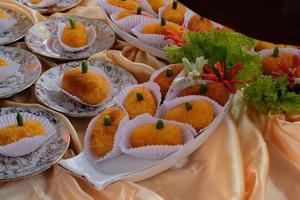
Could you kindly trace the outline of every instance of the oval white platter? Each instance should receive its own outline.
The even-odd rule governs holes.
[[[136,37],[128,33],[117,26],[111,19],[108,13],[102,8],[104,15],[105,13],[106,20],[107,22],[114,31],[117,34],[124,40],[130,44],[131,45],[137,47],[142,50],[149,53],[154,56],[162,59],[167,60],[167,54],[165,50],[160,48],[155,47],[151,45],[145,43],[140,40]],[[101,8],[101,2],[102,1],[98,0],[98,4],[100,5]]]
[[[229,99],[230,103],[226,103],[226,107],[222,113],[216,117],[212,123],[207,127],[193,140],[192,140],[182,147],[180,150],[166,158],[161,160],[150,160],[137,158],[127,155],[123,154],[118,157],[113,158],[96,164],[88,160],[85,155],[81,153],[77,156],[70,159],[60,161],[59,165],[72,173],[85,179],[92,184],[95,188],[102,188],[114,182],[122,180],[126,180],[135,182],[143,180],[149,178],[158,174],[174,166],[192,153],[197,149],[213,134],[215,130],[223,120],[230,105],[232,98]]]

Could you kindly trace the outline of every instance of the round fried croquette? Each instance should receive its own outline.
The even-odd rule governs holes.
[[[214,112],[212,104],[209,101],[205,100],[194,100],[189,102],[181,104],[171,109],[164,114],[163,119],[170,120],[174,120],[180,122],[189,124],[195,128],[197,130],[199,130],[205,127],[210,124],[213,119],[214,115]]]
[[[154,145],[181,145],[183,142],[183,140],[181,128],[175,125],[171,124],[165,124],[160,128],[158,128],[156,124],[145,124],[136,128],[131,132],[130,137],[130,143],[133,148],[138,147]]]
[[[129,10],[136,11],[138,7],[141,7],[139,3],[135,0],[106,0],[106,2],[112,5],[123,8]]]
[[[129,16],[139,15],[147,17],[149,18],[153,18],[153,16],[148,13],[144,11],[140,11],[142,12],[139,14],[138,13],[137,11],[125,10],[124,10],[119,13],[118,14],[116,17],[117,20],[120,20]]]
[[[106,78],[98,74],[92,72],[82,73],[81,69],[79,68],[71,68],[64,73],[62,81],[62,88],[66,91],[72,95],[77,97],[82,101],[88,104],[95,105],[99,104],[100,103],[104,100],[108,98],[110,91],[109,83]]]
[[[124,106],[128,114],[130,119],[134,118],[139,115],[141,114],[148,113],[154,116],[155,113],[157,108],[157,103],[155,98],[151,91],[143,87],[139,87],[132,89],[128,94],[124,102]]]
[[[107,108],[100,114],[95,123],[92,129],[92,132],[90,140],[91,149],[97,156],[102,157],[112,150],[114,144],[114,140],[117,130],[122,119],[124,118],[125,114],[120,108]]]
[[[10,144],[17,141],[28,137],[32,137],[36,136],[45,135],[45,131],[42,125],[39,121],[31,120],[27,120],[29,121],[24,121],[24,124],[21,126],[15,125],[11,125],[0,129],[0,146]]]
[[[67,25],[66,25],[62,34],[62,42],[68,46],[75,48],[82,47],[86,45],[88,41],[88,39],[87,32],[86,32],[84,24],[83,24],[80,22],[73,22],[75,21],[71,22],[74,23],[73,26],[73,28],[69,22]]]
[[[164,1],[162,0],[147,0],[150,5],[155,12],[158,13],[159,8],[163,7],[164,5]]]
[[[280,71],[280,67],[278,65],[279,62],[281,62],[287,65],[287,66],[291,66],[293,58],[296,55],[285,53],[281,52],[283,53],[279,53],[279,56],[275,57],[273,57],[273,55],[268,56],[264,58],[263,58],[262,62],[262,66],[263,74],[266,75],[270,75],[273,73],[271,72],[276,72]]]
[[[186,8],[185,6],[181,4],[176,1],[173,1],[173,3],[168,5],[165,10],[161,17],[163,17],[167,20],[175,23],[181,25],[183,24],[185,16]]]
[[[144,26],[143,31],[144,34],[152,34],[169,35],[168,30],[170,30],[174,32],[179,33],[181,34],[184,28],[178,25],[173,23],[168,23],[168,21],[165,25],[161,25],[161,23],[148,24]]]
[[[166,70],[160,73],[154,80],[154,82],[158,84],[160,86],[160,90],[162,94],[163,98],[166,95],[173,81],[176,77],[182,70],[183,69],[183,65],[181,64],[177,64],[172,66]]]
[[[186,88],[180,92],[178,96],[180,97],[192,95],[203,95],[208,97],[214,100],[219,104],[223,106],[226,104],[229,98],[229,94],[230,95],[227,89],[222,83],[216,82],[208,82],[210,83],[203,84],[199,84],[192,86]]]
[[[205,18],[198,15],[194,15],[190,20],[188,24],[188,29],[191,31],[203,31],[203,32],[211,30],[213,27],[213,25],[211,21]]]

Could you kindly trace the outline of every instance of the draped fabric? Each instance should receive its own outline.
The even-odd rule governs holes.
[[[69,200],[93,199],[113,200],[117,199],[124,200],[178,200],[193,199],[226,200],[230,199],[235,200],[243,199],[248,200],[295,200],[300,199],[300,120],[299,116],[294,116],[287,121],[286,117],[281,115],[274,115],[263,116],[253,109],[245,105],[242,99],[242,94],[236,93],[232,105],[225,118],[213,135],[197,150],[190,156],[179,163],[174,167],[149,179],[135,183],[124,181],[117,182],[101,190],[94,188],[85,180],[72,175],[57,165],[43,173],[21,181],[0,184],[0,200],[8,199],[12,200],[25,199],[38,200],[42,199]],[[162,61],[118,39],[113,49],[96,54],[89,59],[96,60],[105,60],[116,64],[126,69],[134,75],[139,82],[145,82],[156,69],[166,64]],[[76,131],[71,136],[71,145],[64,158],[74,156],[81,151],[84,134],[90,119],[69,118]],[[75,8],[63,14],[55,14],[50,17],[68,14],[104,19],[104,15],[95,0],[85,0]],[[19,103],[38,103],[33,94],[33,87],[32,87],[6,100],[0,100],[0,107],[18,104]],[[39,14],[13,1],[7,0],[1,0],[0,6],[16,9],[28,14],[35,23],[45,18]],[[42,58],[43,71],[56,65],[53,60]],[[11,45],[21,48],[26,48],[24,44],[19,42]]]

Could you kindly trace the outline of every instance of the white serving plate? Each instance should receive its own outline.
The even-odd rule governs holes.
[[[219,125],[223,120],[230,105],[230,102],[225,109],[224,112],[217,116],[214,120],[209,126],[205,128],[203,132],[184,146],[180,150],[166,158],[161,160],[150,160],[137,158],[127,155],[123,154],[118,157],[113,158],[99,163],[94,163],[87,159],[83,152],[77,156],[70,159],[60,161],[59,164],[62,167],[76,175],[81,176],[97,188],[102,188],[108,185],[117,181],[124,180],[136,182],[149,178],[158,174],[174,166],[187,157],[201,146],[214,132]],[[228,100],[231,102],[232,98]]]

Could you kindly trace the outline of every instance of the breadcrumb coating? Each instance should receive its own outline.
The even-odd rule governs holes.
[[[186,8],[185,6],[179,3],[178,2],[177,7],[178,8],[174,9],[171,7],[174,5],[170,4],[168,5],[165,10],[162,16],[163,17],[167,20],[175,23],[181,25],[183,24],[185,16]]]
[[[296,55],[286,53],[282,53],[280,52],[278,57],[274,57],[271,55],[266,57],[262,60],[262,64],[263,74],[266,75],[271,75],[273,71],[276,72],[280,70],[279,65],[278,67],[278,62],[281,62],[287,65],[287,66],[291,66],[293,58]]]
[[[71,25],[68,23],[65,28],[62,35],[62,42],[68,46],[75,48],[82,47],[86,45],[88,41],[88,39],[87,32],[86,32],[84,24],[83,24],[80,22],[76,22],[75,25],[75,29],[72,29]]]
[[[141,7],[139,3],[137,1],[133,0],[107,0],[106,2],[112,5],[123,8],[129,10],[136,11],[138,7]]]

